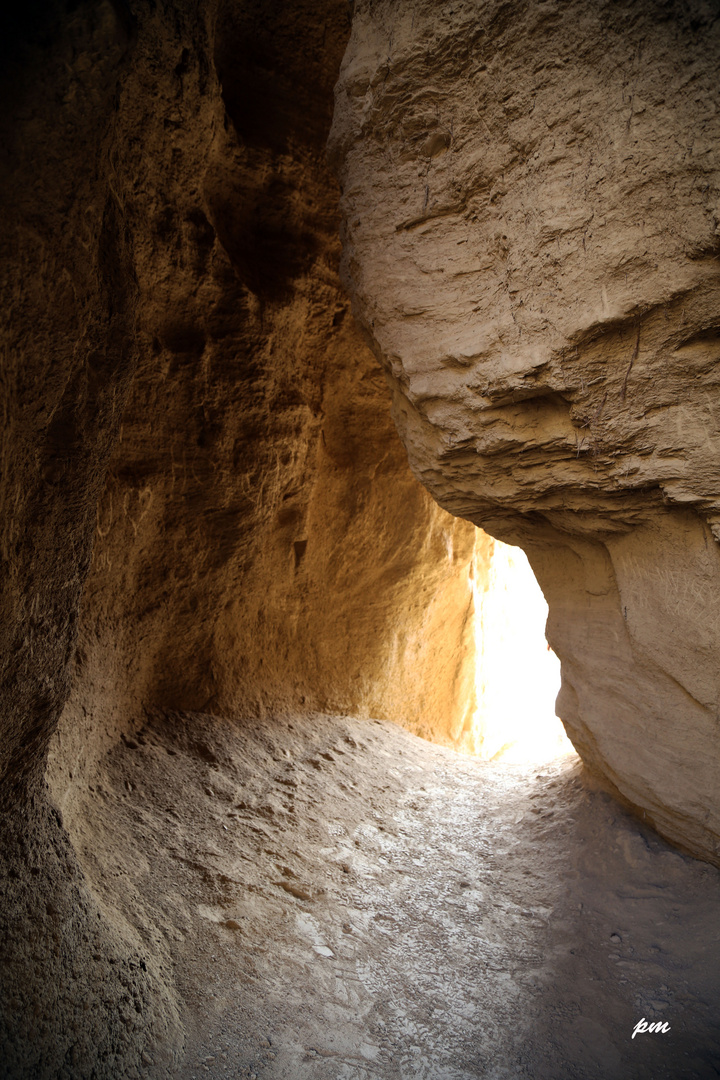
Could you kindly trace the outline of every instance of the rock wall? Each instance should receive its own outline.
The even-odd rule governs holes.
[[[586,760],[669,836],[707,858],[717,858],[717,540],[718,187],[716,166],[717,26],[702,6],[454,5],[357,4],[338,91],[333,148],[344,186],[345,270],[360,328],[339,282],[338,192],[324,159],[333,85],[351,28],[345,0],[164,3],[50,0],[13,15],[3,39],[0,182],[8,224],[2,235],[3,366],[0,837],[3,846],[0,1029],[2,1076],[173,1076],[182,1050],[182,1011],[162,935],[114,905],[111,880],[98,887],[93,807],[104,798],[93,772],[108,749],[129,746],[148,716],[212,728],[248,719],[329,710],[387,717],[448,744],[474,747],[472,575],[483,574],[490,548],[469,521],[526,548],[550,603],[550,640],[563,661],[562,716]],[[439,505],[413,480],[389,415],[386,377],[411,465]]]
[[[98,886],[92,804],[104,796],[93,780],[96,762],[160,710],[203,712],[205,724],[236,724],[251,716],[331,710],[386,716],[446,742],[467,743],[474,704],[471,571],[477,555],[474,527],[441,511],[411,475],[390,417],[385,379],[349,313],[339,281],[338,192],[324,158],[334,83],[350,26],[345,2],[125,4],[61,1],[15,14],[3,36],[2,189],[8,224],[2,236],[3,368],[1,776],[4,873],[0,882],[3,969],[0,984],[0,1076],[20,1077],[174,1075],[183,1043],[180,1008],[162,936],[129,920]]]
[[[85,589],[73,694],[60,728],[53,789],[67,811],[64,790],[116,733],[145,722],[145,709],[157,707],[239,717],[275,711],[336,711],[396,718],[416,731],[454,742],[468,732],[474,709],[471,569],[476,529],[440,510],[412,476],[390,415],[386,381],[351,317],[339,280],[339,192],[324,160],[334,81],[350,28],[345,4],[328,4],[321,21],[311,5],[220,5],[212,38],[216,79],[200,93],[201,67],[185,58],[182,85],[153,84],[161,131],[146,130],[145,149],[127,206],[136,238],[138,364],[98,510],[92,567]],[[291,46],[299,35],[307,45],[301,56]]]
[[[452,5],[382,2],[358,3],[338,86],[331,150],[343,185],[344,275],[359,318],[393,386],[394,414],[414,471],[442,506],[526,550],[551,607],[547,636],[563,663],[560,715],[585,761],[666,835],[706,859],[720,860],[719,680],[720,490],[718,486],[720,318],[719,21],[711,4],[639,2],[621,4],[474,1]]]

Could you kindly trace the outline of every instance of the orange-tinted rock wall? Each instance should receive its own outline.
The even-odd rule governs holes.
[[[92,570],[85,589],[74,693],[61,729],[63,769],[75,773],[94,748],[87,729],[107,732],[142,721],[145,707],[189,709],[239,718],[266,710],[329,710],[390,717],[450,741],[459,738],[473,711],[472,595],[469,576],[476,530],[439,509],[413,478],[390,417],[386,380],[354,324],[339,283],[338,192],[323,157],[334,80],[348,28],[345,5],[330,5],[322,33],[302,6],[272,15],[229,7],[218,14],[214,49],[220,80],[199,94],[202,71],[188,59],[172,84],[159,129],[149,140],[127,209],[137,233],[138,366],[98,511]],[[312,44],[296,70],[285,63],[287,43],[300,25]]]
[[[3,502],[2,834],[7,870],[0,883],[5,966],[0,995],[0,1055],[13,1076],[131,1076],[172,1075],[183,1042],[172,978],[162,947],[93,891],[91,843],[79,862],[70,840],[79,820],[91,830],[94,763],[153,710],[195,710],[228,725],[261,714],[327,710],[391,717],[422,733],[461,743],[473,710],[472,564],[476,531],[440,509],[413,478],[390,418],[385,378],[354,323],[339,282],[338,193],[324,158],[334,82],[350,27],[347,4],[88,4],[51,4],[11,26],[4,84],[2,186],[8,224],[3,236],[4,367]]]

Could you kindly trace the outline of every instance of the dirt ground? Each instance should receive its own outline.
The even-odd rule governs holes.
[[[167,1074],[185,1080],[236,1077],[270,1080],[469,1080],[473,1078],[551,1080],[679,1080],[720,1076],[720,872],[675,851],[593,785],[575,758],[536,767],[485,763],[430,744],[389,723],[327,716],[260,723],[239,730],[212,716],[169,714],[152,716],[145,728],[111,752],[90,791],[66,820],[104,910],[134,936],[176,991],[186,1037],[184,1056]],[[631,1034],[642,1019],[669,1024],[668,1032]]]

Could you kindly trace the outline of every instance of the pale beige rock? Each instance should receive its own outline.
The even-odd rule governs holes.
[[[356,4],[352,36],[337,89],[332,151],[343,185],[345,276],[356,310],[393,384],[394,414],[414,471],[443,507],[526,549],[550,604],[549,639],[563,661],[560,714],[585,759],[665,834],[705,858],[720,859],[719,743],[720,443],[720,252],[719,91],[720,29],[711,4],[640,5],[459,3],[441,11],[432,3]]]

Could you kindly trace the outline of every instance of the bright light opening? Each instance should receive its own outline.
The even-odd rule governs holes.
[[[476,689],[478,705],[474,723],[475,744],[482,758],[514,763],[539,763],[576,753],[555,713],[555,700],[560,687],[560,662],[547,643],[544,632],[549,608],[522,549],[483,537],[483,560],[477,559],[474,583],[476,652]],[[487,561],[488,546],[490,551],[489,567]]]

